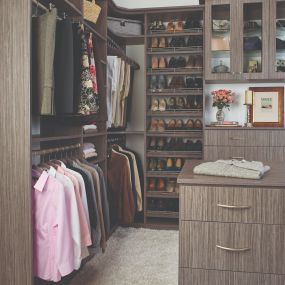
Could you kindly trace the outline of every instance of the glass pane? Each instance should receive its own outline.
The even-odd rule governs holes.
[[[276,37],[276,71],[279,72],[285,72],[285,1],[279,1],[277,2],[276,21],[276,32],[277,30]]]
[[[243,73],[261,73],[262,71],[262,40],[262,23],[263,25],[262,16],[262,3],[247,3],[249,4],[244,4],[243,9],[243,13],[244,17],[243,22],[244,22],[243,43],[244,52],[243,67]]]
[[[230,44],[231,38],[230,11],[230,5],[212,5],[212,32],[211,47],[212,59],[211,61],[212,73],[229,73],[231,69],[230,63]]]

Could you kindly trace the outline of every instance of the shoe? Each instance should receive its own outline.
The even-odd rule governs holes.
[[[201,55],[197,55],[195,59],[195,68],[203,68],[203,57]]]
[[[186,66],[186,59],[184,57],[180,56],[177,61],[177,67],[180,68],[185,68]]]
[[[167,47],[167,43],[166,38],[162,37],[163,38],[160,38],[158,47],[161,48],[166,48]]]
[[[193,28],[193,20],[189,17],[187,17],[185,22],[184,27],[185,29],[189,29]]]
[[[156,29],[157,22],[155,21],[151,22],[151,24],[149,26],[149,30],[151,31]]]
[[[203,145],[202,141],[198,140],[193,144],[193,150],[196,151],[202,151]]]
[[[157,142],[156,138],[152,137],[150,141],[149,148],[149,150],[156,150],[157,146]]]
[[[156,146],[156,150],[164,150],[165,149],[166,141],[165,143],[165,138],[159,138],[157,143]]]
[[[174,32],[175,28],[173,21],[171,21],[167,24],[166,31],[167,32]]]
[[[152,47],[153,48],[157,48],[159,46],[158,39],[159,38],[152,38],[151,48]]]
[[[159,103],[158,99],[152,99],[151,110],[153,112],[155,112],[159,110]]]
[[[159,199],[156,201],[156,211],[165,211],[166,209],[164,201],[165,200]]]
[[[148,130],[153,131],[157,131],[158,129],[158,123],[159,121],[154,119],[153,118],[151,122],[150,129]]]
[[[186,107],[186,103],[184,98],[183,97],[179,97],[177,101],[177,109],[185,109]]]
[[[179,22],[176,22],[175,28],[175,32],[182,32],[183,30],[183,22],[181,21],[177,21]]]
[[[151,191],[155,191],[156,190],[157,180],[153,178],[150,178],[149,183],[148,190]]]
[[[194,144],[192,140],[188,140],[186,143],[186,150],[189,151],[194,151]]]
[[[150,85],[150,89],[153,91],[151,92],[155,92],[157,88],[157,77],[154,75],[151,76]]]
[[[176,47],[186,47],[186,45],[185,38],[183,37],[177,37],[176,40]]]
[[[168,130],[175,130],[176,120],[175,119],[171,119],[168,124],[167,129]]]
[[[169,61],[168,67],[171,68],[176,68],[177,66],[177,61],[175,57],[171,57],[171,59]]]
[[[160,57],[159,62],[159,68],[162,69],[166,68],[167,66],[166,59],[164,57]]]
[[[184,141],[183,143],[183,139],[182,138],[178,138],[175,145],[175,150],[180,151],[184,151],[186,147]]]
[[[177,37],[173,37],[170,42],[169,45],[169,47],[177,47],[178,45]]]
[[[194,129],[194,123],[192,119],[189,119],[186,123],[185,129],[186,128],[187,130],[191,130]]]
[[[157,21],[156,30],[163,31],[165,30],[165,27],[162,21],[160,20],[161,21]]]
[[[148,211],[149,210],[154,211],[157,209],[156,204],[156,200],[154,199],[148,199],[147,204]]]
[[[160,75],[158,79],[158,86],[157,86],[159,91],[163,91],[161,90],[166,89],[166,77],[164,75]]]
[[[175,169],[178,171],[181,171],[183,166],[183,160],[181,158],[177,158],[179,159],[176,159],[175,165]]]
[[[180,118],[178,121],[177,119],[175,126],[175,130],[182,130],[184,126],[184,124],[182,120]]]
[[[165,179],[159,178],[158,180],[157,187],[157,191],[165,191],[166,186]]]
[[[193,56],[189,56],[186,66],[186,68],[194,68],[195,66],[195,57]]]
[[[154,69],[158,69],[159,64],[158,59],[157,57],[152,57],[152,63],[151,68]]]
[[[197,119],[196,119],[194,123],[194,129],[199,129],[199,130],[203,128],[203,124],[201,120]]]
[[[158,159],[156,169],[158,171],[164,171],[165,169],[165,160],[162,159]]]
[[[203,88],[203,79],[201,78],[195,78],[194,81],[194,88]]]
[[[194,78],[190,77],[187,77],[186,80],[186,84],[187,88],[195,88],[195,85]]]
[[[167,143],[165,147],[165,150],[172,151],[174,149],[175,149],[176,144],[176,140],[175,138],[171,138]]]
[[[202,47],[203,45],[203,37],[199,36],[191,36],[188,38],[187,45],[189,47]]]
[[[166,170],[169,171],[173,171],[174,163],[173,164],[173,159],[172,158],[168,158],[166,164]]]
[[[155,159],[150,159],[149,166],[149,170],[152,171],[156,171],[157,167],[157,160]]]
[[[176,182],[172,180],[170,181],[168,181],[166,188],[166,192],[173,193],[175,189],[175,186]]]
[[[185,88],[185,84],[184,77],[178,76],[173,76],[169,85],[169,88],[174,89],[176,89]]]
[[[158,125],[157,130],[158,132],[162,132],[165,131],[165,121],[161,119],[161,120],[158,121]]]
[[[168,109],[171,110],[175,110],[177,108],[176,103],[176,98],[175,97],[171,97],[168,101]]]
[[[164,99],[160,99],[159,102],[159,111],[166,111],[167,105],[166,100]]]

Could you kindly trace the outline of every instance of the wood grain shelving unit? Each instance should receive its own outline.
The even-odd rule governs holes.
[[[175,199],[179,198],[179,194],[174,192],[170,193],[171,192],[159,191],[147,191],[146,193],[147,197],[152,198],[162,198]]]
[[[147,116],[154,117],[203,117],[203,110],[199,109],[183,110],[176,109],[178,110],[155,111],[149,111],[147,112]]]

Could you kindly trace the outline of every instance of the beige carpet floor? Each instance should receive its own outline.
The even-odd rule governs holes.
[[[72,281],[71,285],[178,285],[178,231],[162,231],[145,229],[125,228],[119,228],[112,236],[109,241],[105,254],[100,254],[96,256],[90,261],[84,267]]]

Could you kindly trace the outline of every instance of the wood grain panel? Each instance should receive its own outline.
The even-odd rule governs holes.
[[[210,160],[227,159],[240,158],[244,158],[245,156],[245,148],[243,147],[220,146],[219,146],[204,146],[204,159],[206,160]]]
[[[0,147],[1,151],[0,158],[0,239],[1,240],[0,247],[0,276],[1,284],[10,285],[32,285],[32,245],[31,214],[31,183],[30,134],[30,36],[31,4],[31,0],[11,0],[9,1],[0,1],[0,87],[1,91],[0,100],[0,105],[2,109],[0,113]]]
[[[181,199],[180,216],[181,220],[206,221],[232,222],[243,223],[276,224],[280,224],[285,225],[285,191],[282,189],[258,188],[228,187],[214,187],[192,186],[181,186],[180,191]],[[248,206],[251,208],[239,209],[235,209],[219,207],[218,204],[230,206]]]
[[[285,285],[285,276],[279,275],[265,274],[251,273],[235,272],[223,271],[219,271],[199,269],[195,269],[181,268],[180,271],[181,278],[179,284],[180,285],[230,285]]]
[[[277,274],[285,274],[284,264],[285,260],[285,227],[276,225],[241,224],[231,223],[219,223],[197,222],[190,222],[186,221],[180,223],[180,255],[181,259],[180,263],[181,267],[199,268],[219,270],[225,270],[247,272],[251,272]],[[249,250],[241,252],[232,252],[217,248],[217,245],[229,248],[238,249],[248,248]]]

